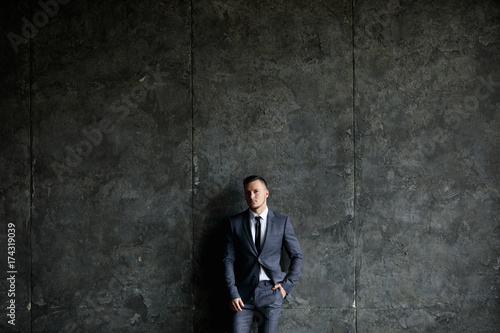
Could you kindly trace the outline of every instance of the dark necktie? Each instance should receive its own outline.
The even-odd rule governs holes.
[[[259,216],[257,216],[255,217],[256,223],[255,228],[255,244],[258,252],[260,253],[261,247],[261,243],[260,245],[261,239],[261,225],[260,220],[263,218]]]

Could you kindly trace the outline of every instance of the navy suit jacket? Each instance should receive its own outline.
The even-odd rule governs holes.
[[[231,299],[241,298],[244,303],[250,299],[259,281],[260,267],[262,266],[269,277],[274,283],[280,283],[288,294],[299,279],[303,263],[303,255],[297,238],[291,225],[289,217],[275,212],[269,209],[268,214],[266,235],[260,255],[256,248],[251,234],[250,213],[248,209],[243,212],[229,218],[225,244],[224,258],[225,276],[226,285]],[[290,259],[290,265],[287,273],[281,270],[280,261],[283,247]]]

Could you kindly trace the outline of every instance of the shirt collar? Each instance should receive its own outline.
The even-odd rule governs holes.
[[[264,220],[268,220],[267,219],[268,212],[269,210],[267,206],[264,211],[259,215],[255,214],[252,210],[249,210],[251,215],[251,218],[254,219],[255,219],[256,216],[261,216]]]

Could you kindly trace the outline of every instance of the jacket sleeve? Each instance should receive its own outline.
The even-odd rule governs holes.
[[[228,221],[225,239],[224,253],[223,262],[224,264],[225,282],[231,300],[235,299],[240,297],[239,293],[235,284],[235,280],[234,263],[235,259],[234,240],[233,234],[232,225],[230,221]]]
[[[300,276],[303,264],[303,254],[298,240],[295,234],[289,218],[288,217],[285,223],[285,227],[283,239],[283,246],[286,252],[290,259],[290,265],[287,273],[284,279],[281,283],[287,294],[292,290],[293,286],[297,283]]]

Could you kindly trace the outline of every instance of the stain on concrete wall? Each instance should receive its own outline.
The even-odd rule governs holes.
[[[0,328],[23,332],[225,332],[229,314],[222,278],[221,256],[222,230],[227,217],[246,208],[240,182],[249,173],[263,174],[270,186],[269,207],[290,216],[304,251],[305,263],[300,282],[284,304],[280,330],[288,332],[482,331],[495,333],[499,328],[499,180],[500,24],[500,7],[496,2],[354,1],[103,1],[48,1],[2,5],[2,44],[1,111],[1,247],[7,253],[9,222],[16,225],[16,327],[2,319]],[[9,304],[6,255],[2,255],[2,304]]]

